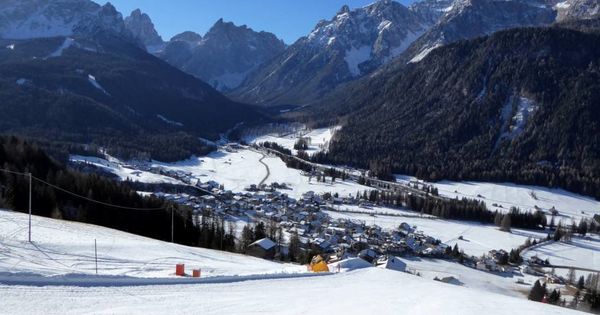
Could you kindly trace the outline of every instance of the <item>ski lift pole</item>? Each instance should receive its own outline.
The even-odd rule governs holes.
[[[32,222],[31,224],[32,218],[32,174],[30,173],[28,173],[29,183],[29,195],[28,208],[29,212],[28,225],[28,240],[31,244],[31,232]]]
[[[96,275],[98,275],[98,262],[97,257],[98,259],[97,254],[97,241],[95,238],[94,242],[95,250],[95,267]]]

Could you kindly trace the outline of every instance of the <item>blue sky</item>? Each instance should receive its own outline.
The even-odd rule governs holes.
[[[233,22],[237,25],[245,24],[255,30],[272,32],[287,43],[291,44],[300,37],[308,34],[321,19],[331,19],[345,3],[352,8],[361,7],[376,0],[111,0],[110,2],[125,16],[129,15],[134,9],[139,8],[151,17],[159,34],[166,40],[183,31],[192,30],[202,35],[220,18]],[[107,0],[93,0],[104,5]],[[406,4],[413,0],[400,0],[399,2]]]

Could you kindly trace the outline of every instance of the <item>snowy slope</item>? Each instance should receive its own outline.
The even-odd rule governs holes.
[[[553,207],[560,212],[556,219],[556,224],[561,220],[570,225],[571,220],[578,222],[582,218],[591,218],[596,214],[600,214],[600,202],[592,198],[559,189],[548,188],[537,186],[518,185],[509,183],[463,182],[442,181],[435,183],[427,183],[432,184],[438,188],[440,195],[451,197],[477,199],[485,202],[488,208],[501,211],[506,212],[513,206],[520,208],[522,210],[535,210],[535,206],[537,206],[546,212]],[[399,182],[409,182],[417,180],[413,177],[405,176],[397,176]],[[493,206],[494,203],[503,207]]]
[[[488,315],[505,314],[580,314],[571,310],[511,297],[445,284],[399,272],[377,268],[368,268],[329,276],[309,278],[238,282],[219,284],[133,287],[120,290],[113,288],[98,287],[91,288],[51,287],[41,288],[0,286],[0,307],[3,311],[13,314],[47,313],[66,314],[94,313],[109,314],[308,314],[316,312],[324,314],[362,314],[366,312],[372,314],[449,314],[478,315],[484,312]]]
[[[520,298],[524,298],[538,277],[532,276],[525,274],[520,275],[516,274],[502,276],[468,267],[457,263],[444,260],[420,258],[416,257],[412,258],[401,258],[395,257],[395,259],[404,262],[407,268],[413,272],[417,272],[424,278],[432,280],[436,277],[439,279],[451,276],[458,280],[456,284],[466,287]],[[517,280],[523,280],[523,284],[519,284]]]
[[[0,282],[12,273],[26,273],[44,276],[52,276],[73,274],[88,275],[95,273],[94,254],[94,238],[98,242],[98,263],[99,275],[109,276],[149,278],[173,278],[176,263],[185,263],[189,273],[191,268],[202,268],[203,277],[228,276],[243,276],[303,272],[307,269],[302,266],[281,264],[237,254],[172,244],[98,226],[57,220],[34,216],[32,224],[32,243],[27,242],[27,215],[3,210],[0,213]],[[0,307],[0,314],[5,310]]]

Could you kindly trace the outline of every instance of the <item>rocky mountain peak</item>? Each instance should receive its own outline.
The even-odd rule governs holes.
[[[180,41],[194,43],[199,42],[202,40],[202,36],[200,34],[190,31],[186,31],[171,37],[170,42]]]
[[[133,35],[137,39],[147,47],[150,48],[162,45],[163,41],[162,39],[155,29],[154,25],[150,17],[139,9],[135,9],[137,10],[132,11],[130,15],[124,21],[127,28]]]
[[[423,1],[418,1],[410,5],[409,9],[419,15],[430,24],[436,24],[440,17],[453,8],[453,4],[459,0],[421,0]]]
[[[204,36],[191,32],[185,32],[173,37],[164,50],[158,56],[182,70],[202,79],[221,91],[227,91],[237,87],[246,79],[247,75],[265,62],[282,53],[285,48],[285,44],[273,34],[265,32],[257,32],[244,25],[238,26],[233,23],[219,19]]]
[[[350,9],[348,5],[343,5],[339,11],[338,11],[337,15],[341,15],[347,13],[351,12],[350,11]]]
[[[382,0],[367,6],[351,10],[345,5],[332,19],[320,21],[308,36],[302,38],[288,48],[285,53],[274,60],[259,71],[254,73],[234,95],[240,99],[263,103],[294,103],[292,98],[303,99],[299,103],[311,98],[316,98],[326,91],[344,82],[355,79],[368,73],[399,55],[415,40],[431,26],[419,16],[398,2],[389,0]],[[300,90],[318,86],[314,94],[309,95]],[[298,95],[291,95],[297,91]],[[289,94],[282,98],[284,93]]]

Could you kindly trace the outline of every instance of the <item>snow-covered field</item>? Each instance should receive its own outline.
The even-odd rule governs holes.
[[[403,222],[410,224],[426,234],[441,240],[444,243],[453,246],[455,244],[467,254],[476,256],[480,256],[493,249],[504,249],[509,251],[523,244],[529,237],[534,238],[542,238],[546,237],[546,233],[540,232],[516,229],[512,229],[511,233],[503,232],[493,225],[484,225],[474,222],[470,222],[412,217],[402,217],[392,216],[349,213],[344,213],[333,211],[324,211],[334,219],[341,218],[346,218],[364,221],[367,224],[375,224],[386,229],[395,229]],[[374,208],[374,213],[391,212],[397,210],[382,208]],[[462,241],[458,238],[462,236]]]
[[[28,243],[28,215],[4,210],[0,210],[0,282],[11,273],[26,273],[44,276],[52,276],[73,274],[86,275],[95,274],[94,240],[97,239],[98,255],[98,274],[106,276],[138,277],[147,278],[174,278],[175,264],[185,263],[188,270],[200,268],[205,277],[226,276],[241,276],[305,272],[306,268],[302,266],[276,263],[243,255],[167,243],[98,226],[51,219],[33,216],[32,227],[32,243]]]
[[[266,177],[265,184],[274,182],[288,184],[292,190],[284,190],[289,196],[299,198],[304,192],[313,191],[317,193],[336,192],[343,196],[370,189],[350,181],[343,182],[339,180],[335,184],[318,182],[313,177],[309,182],[309,177],[303,176],[299,170],[288,168],[280,158],[263,154],[249,149],[241,149],[236,152],[217,151],[206,156],[173,163],[163,163],[155,162],[152,166],[159,166],[169,170],[189,172],[203,182],[213,180],[224,185],[225,189],[240,192],[252,184],[258,184]]]
[[[327,149],[330,141],[336,131],[340,129],[340,127],[332,127],[330,128],[325,128],[315,129],[309,132],[304,131],[300,131],[283,136],[279,136],[275,134],[270,134],[257,137],[247,140],[252,143],[275,142],[283,147],[291,150],[295,155],[298,151],[293,149],[294,145],[300,137],[310,139],[308,149],[306,152],[310,155]]]
[[[600,214],[600,202],[592,198],[559,189],[548,188],[536,186],[518,185],[510,183],[500,183],[441,181],[436,183],[429,183],[438,188],[440,195],[451,197],[476,199],[484,201],[489,209],[507,212],[512,206],[517,207],[523,210],[535,210],[536,206],[547,212],[549,221],[551,217],[547,211],[554,206],[559,213],[555,219],[557,224],[561,220],[566,224],[570,224],[572,220],[577,222],[583,218],[591,218],[596,214]],[[405,176],[397,176],[397,181],[407,183],[417,180],[413,177]],[[492,206],[496,204],[499,206]]]
[[[548,259],[552,265],[567,266],[590,269],[600,271],[600,238],[596,236],[587,238],[573,237],[570,243],[562,242],[554,242],[534,247],[524,253],[524,257],[528,258],[533,256],[537,256],[542,259]]]

